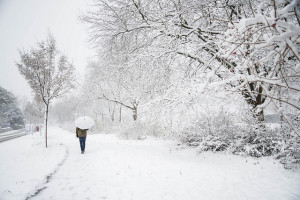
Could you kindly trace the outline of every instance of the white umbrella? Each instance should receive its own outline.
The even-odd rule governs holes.
[[[79,118],[75,120],[75,126],[83,130],[86,129],[90,129],[93,125],[94,127],[94,121],[91,117],[85,116],[81,117],[79,117]]]

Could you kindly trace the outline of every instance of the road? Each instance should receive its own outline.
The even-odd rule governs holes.
[[[26,133],[25,129],[20,129],[22,130],[16,130],[3,133],[0,133],[0,142],[8,141],[9,140],[23,136],[27,135],[26,134]]]

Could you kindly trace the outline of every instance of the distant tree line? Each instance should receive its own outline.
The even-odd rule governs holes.
[[[0,88],[0,126],[3,125],[8,125],[13,129],[19,129],[23,127],[24,127],[24,118],[23,114],[21,110],[18,106],[16,97],[10,92],[5,89],[1,87]]]

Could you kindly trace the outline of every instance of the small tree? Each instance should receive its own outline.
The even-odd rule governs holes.
[[[68,62],[67,57],[61,54],[58,50],[56,46],[56,42],[53,36],[50,33],[45,41],[38,42],[36,48],[32,48],[29,52],[25,51],[19,51],[20,55],[20,61],[17,65],[20,72],[25,78],[35,93],[38,99],[41,99],[45,106],[45,113],[44,117],[45,123],[45,131],[46,149],[47,147],[47,129],[49,106],[51,101],[55,98],[59,97],[67,92],[74,87],[74,66]]]

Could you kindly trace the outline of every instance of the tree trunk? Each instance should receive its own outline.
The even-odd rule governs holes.
[[[255,116],[258,120],[259,121],[263,122],[264,120],[264,112],[262,108],[261,111],[255,114]]]
[[[255,107],[256,107],[263,104],[265,102],[265,98],[262,93],[263,93],[263,87],[260,85],[258,89],[258,93],[256,99]],[[261,111],[256,114],[257,115],[257,119],[260,121],[264,121],[264,112],[262,107]]]
[[[110,103],[108,103],[108,108],[111,121],[114,122],[115,116],[114,117],[115,113],[115,106],[114,102],[112,107]]]
[[[45,137],[46,149],[47,147],[47,128],[48,118],[48,114],[49,104],[46,105],[45,121]]]
[[[135,122],[137,119],[137,107],[135,106],[133,106],[133,118]]]
[[[119,122],[123,121],[122,120],[122,105],[120,105],[119,119]]]
[[[113,110],[111,114],[111,121],[114,122],[114,120],[115,110]]]
[[[258,112],[257,113],[258,106],[262,105],[265,101],[265,97],[263,94],[263,88],[262,86],[258,86],[258,88],[254,82],[250,82],[249,84],[248,82],[249,88],[250,89],[245,89],[242,91],[242,95],[243,95],[247,103],[252,106],[252,108],[253,116],[260,121],[264,121],[264,113],[263,108]]]

